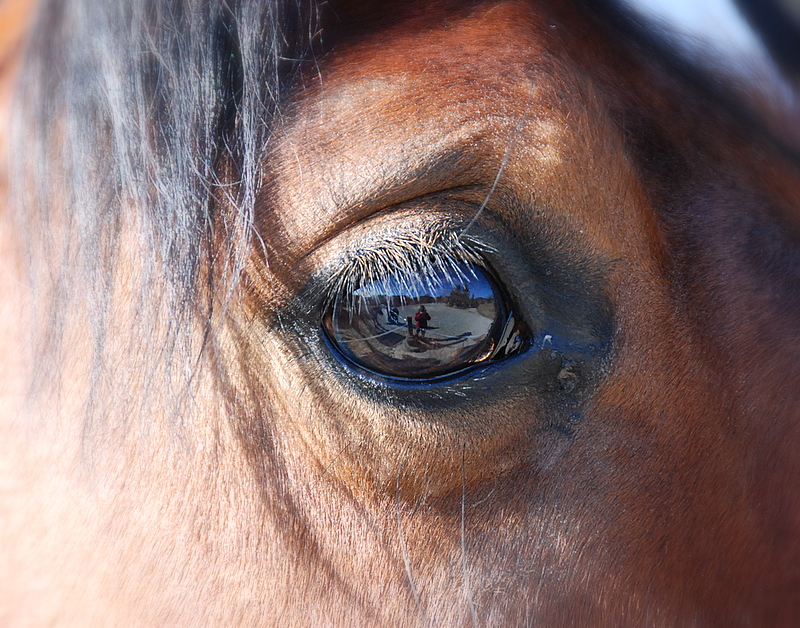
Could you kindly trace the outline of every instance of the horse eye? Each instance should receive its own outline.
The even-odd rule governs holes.
[[[369,282],[336,297],[324,316],[323,326],[334,349],[348,361],[374,374],[387,378],[407,380],[430,380],[457,373],[473,366],[519,353],[526,346],[528,335],[524,324],[515,317],[501,289],[487,272],[472,264],[458,262],[445,269],[429,269],[421,276],[391,275]]]

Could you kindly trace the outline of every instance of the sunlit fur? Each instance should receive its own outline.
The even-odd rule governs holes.
[[[797,148],[751,124],[758,112],[713,92],[579,3],[539,0],[347,2],[41,0],[34,22],[18,26],[26,43],[2,69],[18,79],[13,110],[5,122],[3,170],[10,189],[0,224],[0,566],[0,625],[546,625],[796,625],[800,620],[800,213]],[[599,352],[572,393],[553,386],[551,352],[530,350],[472,377],[430,385],[388,385],[353,372],[321,343],[320,322],[332,298],[400,266],[416,274],[415,255],[430,255],[445,270],[464,260],[487,265],[532,327],[543,308],[563,319],[566,332],[599,339]]]

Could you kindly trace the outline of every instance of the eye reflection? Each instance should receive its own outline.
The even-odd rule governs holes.
[[[511,313],[498,288],[486,272],[473,264],[457,262],[446,270],[429,268],[413,277],[399,274],[372,281],[346,294],[337,295],[322,324],[335,347],[349,360],[380,375],[403,379],[429,379],[453,373],[480,362],[508,355],[519,350],[525,340],[524,330]]]

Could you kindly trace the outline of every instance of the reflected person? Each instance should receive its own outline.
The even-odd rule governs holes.
[[[391,305],[388,310],[387,317],[389,323],[397,325],[401,324],[399,321],[399,310],[395,305]]]
[[[425,305],[421,305],[414,317],[416,328],[416,336],[424,338],[428,325],[428,321],[430,321],[431,317],[426,310]]]

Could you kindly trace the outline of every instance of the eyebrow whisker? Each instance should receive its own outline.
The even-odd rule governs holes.
[[[530,98],[525,110],[517,122],[508,140],[505,151],[496,175],[490,189],[473,217],[464,229],[459,233],[459,238],[464,237],[477,221],[488,204],[496,189],[507,165],[509,161],[511,153],[516,143],[521,132],[522,128],[528,117],[528,111],[530,107]]]
[[[462,444],[461,471],[462,488],[461,503],[460,539],[461,547],[461,564],[463,592],[470,610],[471,622],[473,626],[478,626],[478,618],[470,581],[466,548],[466,483],[465,456],[466,444]]]
[[[428,626],[428,618],[422,606],[422,601],[414,581],[408,552],[402,527],[401,511],[400,506],[400,482],[402,470],[402,460],[397,470],[396,485],[396,492],[395,511],[398,535],[404,566],[409,585],[417,608],[423,619],[424,624]]]

